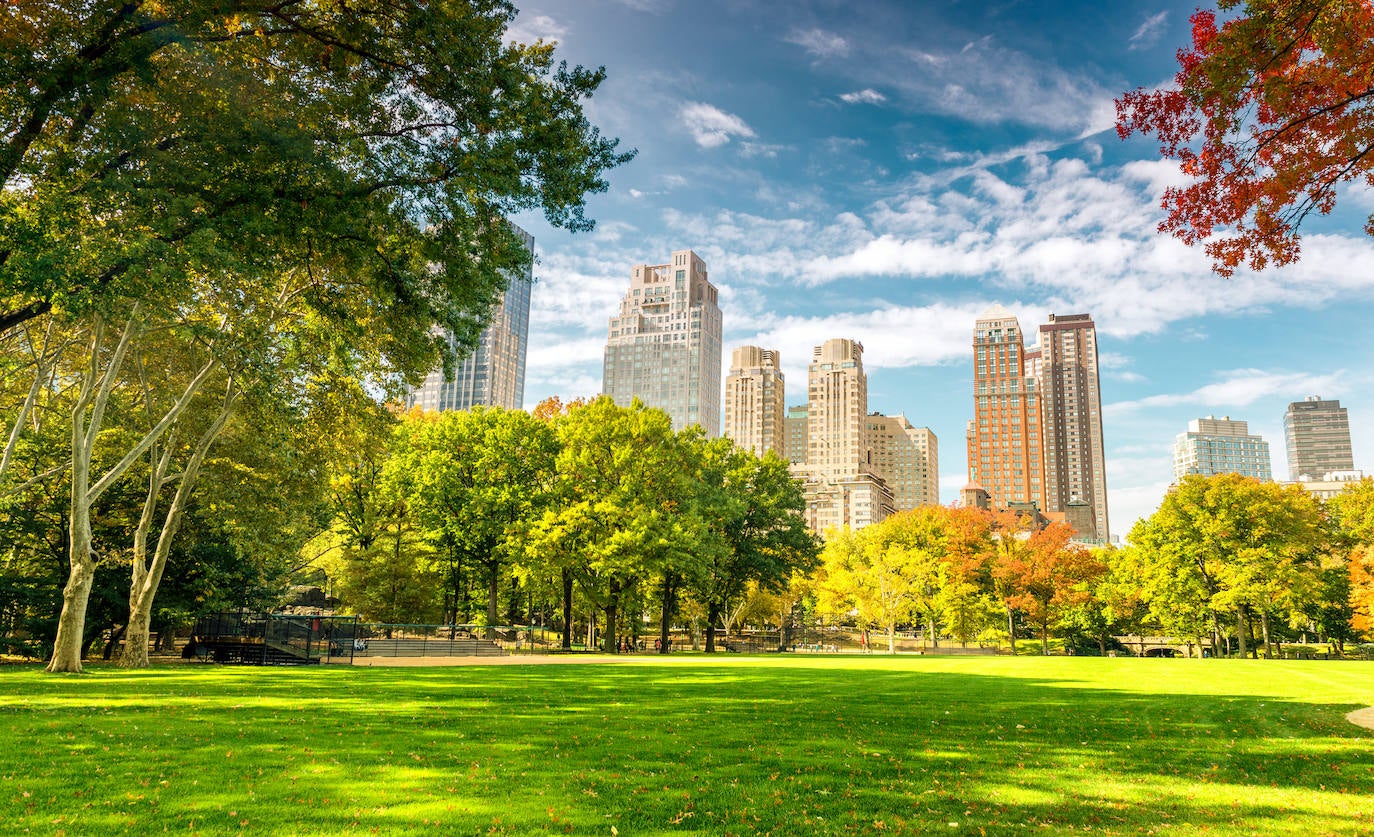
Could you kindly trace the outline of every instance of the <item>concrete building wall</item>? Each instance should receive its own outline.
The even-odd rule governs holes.
[[[1096,334],[1091,315],[1050,315],[1049,323],[1039,326],[1039,346],[1034,353],[1033,370],[1041,398],[1041,419],[1044,468],[1044,513],[1068,513],[1070,506],[1079,503],[1089,506],[1091,526],[1084,526],[1081,510],[1076,509],[1073,516],[1080,540],[1109,541],[1106,476]]]
[[[1191,420],[1187,431],[1177,435],[1174,450],[1174,479],[1176,483],[1189,474],[1210,475],[1224,473],[1237,473],[1267,481],[1272,480],[1272,470],[1268,443],[1262,437],[1249,433],[1247,422],[1226,417],[1219,419],[1209,417]]]
[[[995,305],[976,321],[974,333],[974,418],[967,431],[969,481],[979,485],[988,492],[993,506],[1000,508],[1016,503],[1033,502],[1044,508],[1044,483],[1039,390],[1036,378],[1029,374],[1023,336],[1017,319],[1001,305]]]

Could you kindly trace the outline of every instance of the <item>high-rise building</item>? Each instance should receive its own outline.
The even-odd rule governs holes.
[[[1038,350],[1028,353],[1041,400],[1041,434],[1044,468],[1044,512],[1051,517],[1057,514],[1073,517],[1079,540],[1109,541],[1106,477],[1095,325],[1089,314],[1049,315],[1049,323],[1040,325]]]
[[[1247,422],[1225,416],[1220,419],[1209,417],[1191,420],[1187,431],[1177,435],[1174,450],[1174,481],[1178,482],[1188,474],[1212,475],[1226,473],[1236,473],[1268,481],[1272,479],[1269,445],[1261,436],[1249,434]]]
[[[902,413],[892,417],[873,412],[868,418],[867,427],[870,450],[870,464],[875,472],[885,480],[893,494],[893,504],[896,511],[905,511],[924,505],[939,505],[938,444],[935,434],[928,427],[913,427]]]
[[[813,349],[813,359],[808,370],[808,472],[817,479],[830,480],[854,474],[867,459],[866,425],[867,409],[867,378],[862,365],[863,345],[856,340],[832,339]]]
[[[1014,503],[1035,503],[1044,510],[1044,492],[1040,397],[1037,380],[1028,370],[1023,334],[1016,317],[1000,305],[995,305],[976,320],[973,345],[975,358],[974,379],[975,414],[966,431],[969,481],[986,490],[994,507],[1005,508]]]
[[[793,471],[805,480],[806,516],[812,530],[820,534],[832,528],[858,529],[886,518],[893,510],[893,495],[887,484],[871,467],[867,436],[867,382],[862,363],[863,344],[852,340],[834,338],[815,348],[808,372],[807,449],[805,464],[794,464]]]
[[[808,408],[806,404],[788,408],[785,420],[785,430],[786,440],[785,447],[786,457],[791,465],[803,465],[807,462],[808,448]]]
[[[1284,426],[1289,475],[1290,480],[1318,480],[1326,473],[1352,471],[1354,467],[1352,447],[1347,410],[1340,406],[1339,400],[1323,400],[1317,396],[1310,396],[1303,401],[1290,403],[1284,418]]]
[[[610,319],[604,361],[603,391],[619,405],[628,406],[635,397],[670,414],[675,431],[700,423],[709,438],[720,435],[721,350],[722,325],[717,288],[709,282],[705,262],[691,250],[674,251],[669,264],[635,266],[630,287],[621,302],[619,313]]]
[[[733,351],[730,371],[725,383],[725,434],[739,446],[761,456],[769,450],[782,456],[786,450],[784,380],[778,351],[745,345]]]
[[[431,372],[422,385],[406,395],[406,406],[433,410],[464,410],[479,405],[518,409],[522,407],[529,331],[529,318],[532,277],[532,264],[523,274],[508,276],[508,285],[473,351],[460,360],[452,379],[445,380],[442,369]],[[528,250],[533,253],[534,239],[528,232],[511,225]],[[450,344],[457,350],[453,337],[449,335]]]

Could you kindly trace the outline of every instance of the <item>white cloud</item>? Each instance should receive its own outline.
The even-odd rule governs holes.
[[[551,17],[546,15],[534,15],[530,16],[520,15],[507,29],[507,39],[522,43],[533,43],[540,40],[547,42],[561,42],[569,32],[568,28]]]
[[[1138,50],[1150,47],[1157,43],[1167,22],[1168,16],[1168,10],[1158,13],[1146,19],[1128,40],[1128,50]]]
[[[850,48],[849,44],[845,38],[836,34],[813,28],[808,30],[795,30],[785,37],[784,41],[803,47],[811,54],[819,58],[842,57],[848,55]]]
[[[745,141],[740,143],[740,156],[747,158],[754,158],[775,159],[780,151],[789,150],[789,147],[785,145],[760,143]]]
[[[871,88],[864,88],[866,89],[843,94],[839,98],[846,103],[851,104],[869,104],[876,105],[881,104],[887,101],[887,97],[881,93]]]
[[[1149,408],[1164,408],[1182,406],[1195,407],[1199,412],[1211,414],[1231,408],[1248,406],[1264,398],[1295,392],[1331,392],[1340,390],[1344,371],[1323,375],[1267,371],[1255,369],[1239,369],[1224,373],[1221,381],[1203,386],[1187,393],[1158,394],[1140,399],[1113,403],[1103,406],[1104,415],[1114,416]]]
[[[679,110],[679,116],[688,126],[697,145],[703,148],[715,148],[728,143],[732,137],[753,138],[757,135],[743,119],[706,103],[690,102],[683,105]]]

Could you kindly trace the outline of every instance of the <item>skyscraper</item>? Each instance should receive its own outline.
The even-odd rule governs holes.
[[[1318,479],[1328,473],[1354,470],[1354,464],[1347,409],[1340,406],[1339,400],[1323,400],[1318,396],[1310,396],[1303,401],[1290,403],[1284,418],[1284,426],[1289,475],[1289,480]]]
[[[479,405],[518,409],[522,407],[528,338],[532,272],[532,264],[523,274],[508,276],[508,286],[473,351],[461,359],[451,380],[445,380],[442,369],[431,372],[421,386],[406,395],[407,408],[418,406],[427,410],[464,410]],[[532,254],[535,240],[528,232],[511,225]]]
[[[785,453],[785,417],[784,380],[778,351],[745,345],[733,350],[730,371],[725,383],[725,434],[740,447],[761,455],[770,450],[781,456]]]
[[[1236,473],[1268,481],[1272,479],[1271,461],[1268,443],[1261,436],[1249,434],[1247,422],[1225,416],[1220,419],[1210,417],[1191,420],[1187,431],[1176,436],[1174,452],[1174,481],[1179,483],[1186,474],[1211,475],[1225,473]]]
[[[1040,398],[1037,381],[1033,374],[1028,374],[1024,338],[1017,319],[1001,305],[995,305],[976,320],[973,345],[975,358],[974,379],[975,415],[966,432],[969,480],[987,491],[994,507],[1006,507],[1013,503],[1036,503],[1044,510],[1044,493]]]
[[[1032,365],[1040,392],[1044,470],[1044,510],[1047,515],[1077,513],[1079,504],[1089,506],[1091,526],[1077,525],[1079,539],[1102,542],[1109,539],[1106,481],[1095,324],[1089,314],[1050,315],[1049,323],[1039,326],[1038,354],[1033,354]]]
[[[670,415],[675,431],[700,423],[709,438],[720,435],[721,350],[722,324],[716,287],[709,282],[705,262],[691,250],[674,251],[669,264],[635,266],[630,287],[621,303],[619,313],[610,319],[608,341],[604,356],[603,392],[619,404],[627,407],[636,396],[649,406],[661,408]]]
[[[822,533],[831,528],[858,529],[886,518],[893,510],[893,496],[889,487],[870,465],[867,438],[867,381],[862,364],[863,344],[853,340],[832,339],[815,348],[808,372],[807,439],[808,448],[805,465],[793,465],[794,471],[804,478],[808,523],[815,532]]]
[[[874,413],[867,420],[870,451],[870,466],[887,483],[893,494],[893,504],[896,511],[905,511],[924,505],[939,505],[938,444],[935,434],[928,427],[913,427],[904,415],[890,416]]]
[[[862,365],[862,343],[845,339],[832,339],[813,349],[813,360],[808,369],[808,472],[818,479],[828,480],[853,474],[867,459],[866,428],[867,404],[867,378]]]

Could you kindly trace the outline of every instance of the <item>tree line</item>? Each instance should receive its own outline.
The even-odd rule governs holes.
[[[686,607],[700,609],[707,652],[716,650],[716,626],[749,592],[782,590],[794,574],[812,570],[820,544],[804,525],[802,488],[776,454],[757,456],[723,438],[707,439],[699,427],[674,432],[666,412],[637,403],[624,408],[603,397],[566,406],[550,400],[531,413],[491,408],[403,415],[387,439],[338,473],[330,484],[338,513],[332,526],[306,546],[305,552],[328,577],[346,607],[368,619],[383,622],[499,625],[526,622],[535,608],[560,623],[562,648],[573,647],[574,608],[597,627],[603,649],[616,652],[626,634],[639,635],[646,617],[655,615],[659,649],[669,651],[671,631]]]
[[[1374,635],[1374,480],[1366,479],[1324,504],[1300,488],[1229,474],[1206,477],[1189,475],[1164,498],[1158,511],[1132,528],[1127,546],[1090,548],[1072,541],[1073,530],[1061,522],[1038,528],[1010,513],[923,506],[857,532],[842,532],[828,541],[813,589],[819,607],[836,618],[848,617],[859,628],[879,627],[891,639],[899,627],[919,628],[928,640],[1008,642],[1014,654],[1019,636],[1036,635],[1042,653],[1048,653],[1052,641],[1106,653],[1121,634],[1171,637],[1201,653],[1279,654],[1279,643],[1305,637],[1337,646]]]

